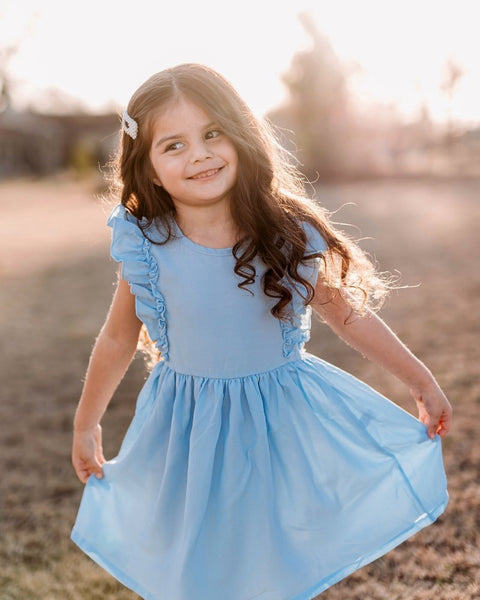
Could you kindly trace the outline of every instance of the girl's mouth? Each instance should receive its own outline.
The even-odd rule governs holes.
[[[202,172],[190,177],[190,179],[198,180],[211,178],[212,177],[217,174],[220,170],[220,168],[214,168],[216,169],[212,169],[205,171]]]

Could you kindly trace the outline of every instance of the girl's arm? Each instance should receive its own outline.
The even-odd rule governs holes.
[[[334,294],[328,289],[320,274],[311,306],[340,338],[370,360],[380,365],[396,377],[408,387],[418,406],[419,418],[426,426],[429,437],[434,438],[437,433],[443,437],[449,432],[451,424],[452,409],[447,399],[432,374],[422,362],[409,350],[383,321],[371,311],[367,310],[365,315],[351,314],[351,307],[345,299],[346,295],[345,291]]]
[[[105,462],[102,447],[100,422],[115,390],[123,377],[136,351],[141,324],[135,313],[135,300],[126,281],[120,279],[105,322],[96,341],[90,359],[80,400],[75,414],[72,462],[78,477],[84,484],[92,473],[100,479],[103,475],[101,465]]]

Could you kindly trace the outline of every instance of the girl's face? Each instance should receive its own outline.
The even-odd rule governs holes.
[[[153,121],[153,136],[150,152],[150,160],[155,174],[153,180],[155,184],[160,185],[169,193],[177,209],[183,206],[208,206],[219,203],[229,203],[232,190],[237,180],[238,166],[238,155],[236,149],[231,141],[203,109],[184,98],[167,106]]]

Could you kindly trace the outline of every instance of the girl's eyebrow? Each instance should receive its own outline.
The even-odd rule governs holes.
[[[184,137],[185,137],[185,134],[179,134],[181,133],[177,134],[170,134],[161,138],[155,143],[154,147],[156,148],[166,142],[170,140],[177,139]],[[217,123],[212,121],[203,126],[202,129],[207,129],[213,126],[218,126]]]

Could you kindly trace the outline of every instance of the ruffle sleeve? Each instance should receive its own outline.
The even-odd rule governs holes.
[[[151,243],[143,234],[134,216],[129,213],[123,205],[117,205],[111,213],[107,221],[107,225],[112,228],[112,238],[110,252],[113,259],[121,264],[121,277],[129,283],[130,289],[135,298],[136,315],[145,325],[149,335],[164,359],[168,361],[168,345],[165,302],[158,285],[159,281],[159,266],[151,251]]]
[[[327,245],[323,237],[313,225],[307,222],[303,222],[302,227],[307,237],[307,250],[310,252],[323,252],[327,249]]]
[[[292,290],[291,313],[288,320],[280,320],[283,340],[283,355],[286,359],[291,356],[297,348],[301,348],[310,339],[311,319],[311,307],[304,304],[304,298],[300,292],[289,282],[285,280],[285,284]],[[307,222],[302,222],[302,226],[307,236],[307,255],[312,253],[323,252],[327,250],[327,244],[321,235],[314,226]],[[320,256],[305,261],[298,269],[302,277],[315,287],[318,276],[318,272],[321,260]]]

